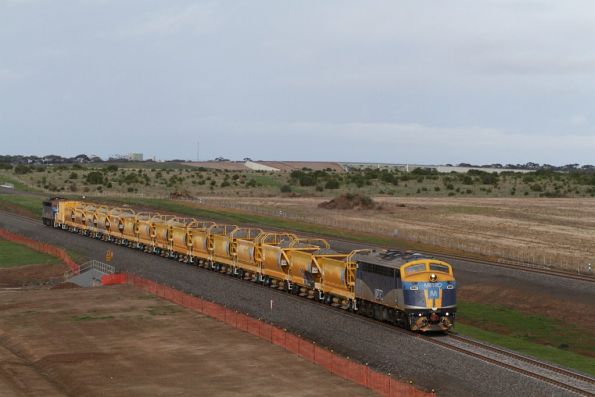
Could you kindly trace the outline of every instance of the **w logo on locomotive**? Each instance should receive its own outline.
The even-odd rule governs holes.
[[[428,291],[428,297],[431,299],[438,299],[439,297],[439,288],[429,288]]]

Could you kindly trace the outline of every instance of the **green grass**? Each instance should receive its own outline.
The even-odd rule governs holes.
[[[29,195],[19,194],[0,194],[0,208],[7,209],[12,209],[9,207],[16,207],[20,209],[29,215],[32,216],[41,218],[42,204],[44,200],[44,196]]]
[[[27,247],[4,240],[0,240],[0,268],[6,268],[34,264],[55,264],[60,263],[59,259],[49,255],[38,252]]]
[[[19,191],[28,192],[39,192],[42,190],[35,188],[31,187],[28,185],[22,182],[18,179],[14,177],[7,175],[7,173],[0,173],[0,184],[6,182],[11,183],[14,185],[14,189]]]
[[[539,315],[528,314],[502,306],[467,302],[458,302],[456,332],[539,358],[595,375],[595,339],[593,333],[562,321]]]
[[[281,185],[285,183],[277,177],[270,176],[266,175],[260,175],[256,174],[248,178],[249,179],[254,179],[259,185],[267,187],[275,187],[277,188],[281,186]]]

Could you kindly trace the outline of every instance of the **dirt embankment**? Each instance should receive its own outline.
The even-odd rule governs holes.
[[[54,284],[61,281],[64,274],[68,269],[68,267],[62,264],[46,264],[40,265],[34,264],[32,265],[28,265],[10,268],[0,269],[0,288],[12,288],[27,286],[38,286],[50,284]]]

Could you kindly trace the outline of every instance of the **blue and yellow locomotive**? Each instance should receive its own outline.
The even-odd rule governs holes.
[[[456,283],[451,266],[447,263],[424,255],[394,250],[378,251],[357,254],[354,258],[357,263],[355,290],[359,305],[358,310],[368,316],[379,320],[391,322],[415,331],[448,331],[454,324],[456,309]]]

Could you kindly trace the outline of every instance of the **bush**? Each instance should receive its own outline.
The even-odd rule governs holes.
[[[282,187],[281,185],[280,191],[283,193],[288,193],[292,191],[292,190],[290,185],[283,185]]]
[[[69,179],[78,179],[78,174],[75,172],[71,172],[71,175],[70,173]]]
[[[110,165],[105,168],[105,170],[108,172],[117,172],[118,170],[118,166],[114,165]]]
[[[299,182],[301,186],[314,186],[316,183],[316,178],[313,176],[308,174],[304,174],[300,177]]]
[[[14,167],[14,173],[17,174],[25,174],[29,173],[33,171],[32,168],[26,165],[20,164],[19,164]]]
[[[530,189],[533,191],[537,192],[541,192],[543,189],[541,185],[537,184],[534,184],[530,186]]]
[[[331,179],[327,181],[324,187],[327,189],[338,189],[340,186],[340,184],[338,180],[334,179]]]
[[[462,183],[465,185],[470,185],[474,184],[473,178],[471,176],[465,175],[462,180]]]
[[[101,172],[93,171],[86,175],[86,181],[91,184],[102,184],[103,182],[103,175]]]
[[[253,178],[251,178],[246,184],[247,187],[256,187],[257,185],[257,181]]]

